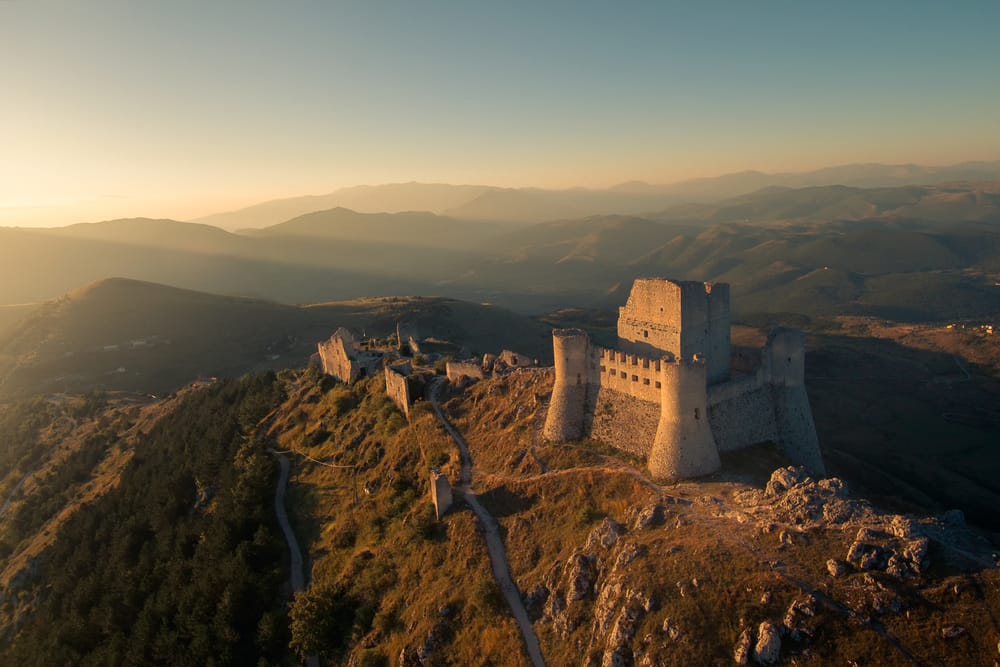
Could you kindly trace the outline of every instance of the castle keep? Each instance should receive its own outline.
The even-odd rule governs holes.
[[[804,335],[798,330],[778,329],[771,332],[763,350],[731,354],[729,285],[654,279],[636,279],[626,304],[619,309],[617,350],[593,345],[585,331],[578,329],[553,330],[555,382],[543,434],[550,441],[565,441],[590,436],[647,458],[650,472],[664,478],[697,477],[720,469],[719,453],[763,442],[776,442],[790,460],[822,475],[823,465],[804,382]]]

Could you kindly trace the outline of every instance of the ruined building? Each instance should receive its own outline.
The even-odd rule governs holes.
[[[318,352],[323,372],[336,378],[344,383],[351,383],[360,378],[373,375],[381,369],[383,361],[383,352],[362,350],[351,332],[341,326],[329,339],[318,344]]]
[[[410,416],[410,411],[415,396],[421,396],[424,380],[420,375],[414,373],[412,365],[409,360],[399,359],[397,350],[363,350],[351,332],[344,328],[339,328],[329,339],[318,344],[318,350],[322,371],[345,383],[350,384],[361,378],[373,376],[384,369],[387,397],[394,402],[408,420]]]
[[[647,458],[650,473],[663,478],[690,478],[711,473],[720,468],[719,453],[763,442],[776,442],[791,461],[805,466],[816,474],[823,474],[823,464],[804,384],[804,335],[799,331],[784,328],[772,331],[763,350],[731,356],[729,284],[675,281],[664,279],[636,279],[626,304],[619,309],[617,350],[592,345],[586,332],[579,329],[554,330],[555,382],[543,434],[549,441],[567,441],[589,436]]]

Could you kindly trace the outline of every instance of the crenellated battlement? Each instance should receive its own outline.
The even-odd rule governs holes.
[[[822,473],[822,463],[804,387],[804,340],[800,332],[785,329],[773,331],[760,355],[742,355],[736,361],[740,374],[730,379],[729,285],[651,279],[636,280],[618,321],[619,350],[593,345],[585,331],[578,329],[554,330],[555,382],[543,433],[551,441],[573,440],[588,435],[647,457],[650,471],[659,476],[673,478],[707,475],[720,467],[718,452],[769,440],[779,442],[791,459]],[[757,360],[755,368],[747,368],[748,362]]]

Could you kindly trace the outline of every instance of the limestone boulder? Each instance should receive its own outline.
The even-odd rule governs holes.
[[[780,658],[781,646],[781,631],[779,627],[769,621],[764,621],[759,626],[757,632],[757,637],[753,652],[753,658],[756,663],[760,665],[776,665]]]
[[[591,531],[586,543],[585,550],[591,552],[598,548],[604,549],[608,549],[613,546],[624,531],[621,525],[609,517],[605,517],[600,524]]]
[[[741,633],[734,648],[733,658],[736,665],[744,666],[748,665],[753,652],[754,642],[754,637],[752,627],[745,627]]]
[[[595,558],[582,553],[574,553],[569,560],[566,578],[567,602],[579,601],[590,597],[596,577]]]
[[[633,530],[644,530],[656,527],[661,526],[665,523],[665,510],[663,505],[659,504],[652,504],[639,510],[631,524]]]
[[[765,488],[765,495],[773,497],[778,496],[808,479],[808,475],[803,467],[790,467],[776,469],[772,474]]]
[[[832,577],[839,577],[844,575],[846,571],[846,566],[844,562],[838,559],[829,559],[826,563],[827,570]]]

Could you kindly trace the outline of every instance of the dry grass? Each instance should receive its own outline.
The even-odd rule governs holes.
[[[636,478],[636,470],[623,458],[586,445],[548,445],[536,447],[535,456],[550,472],[542,474],[515,463],[530,446],[531,409],[543,382],[516,376],[477,383],[448,403],[449,414],[466,436],[475,459],[481,499],[497,518],[503,530],[512,573],[524,594],[559,581],[558,571],[574,552],[585,551],[589,533],[606,515],[624,525],[632,510],[665,498],[666,520],[662,527],[627,531],[618,543],[635,543],[643,553],[623,573],[613,571],[614,546],[609,554],[591,546],[600,566],[596,583],[598,590],[612,578],[623,577],[624,587],[645,592],[656,603],[637,628],[631,648],[657,665],[731,664],[733,647],[742,629],[769,620],[780,624],[791,602],[813,592],[819,597],[811,641],[786,641],[785,657],[820,659],[820,664],[902,664],[910,654],[929,664],[974,664],[997,651],[1000,581],[996,570],[976,570],[960,574],[969,565],[935,552],[936,568],[924,579],[893,585],[884,574],[874,578],[895,590],[904,605],[899,613],[878,614],[872,609],[873,584],[860,572],[833,579],[826,571],[826,560],[845,556],[858,526],[820,528],[805,531],[749,515],[737,498],[747,485],[760,487],[782,460],[773,447],[756,448],[728,455],[726,470],[706,480],[654,487]],[[573,629],[567,631],[542,618],[534,623],[549,664],[577,664],[600,655],[601,643],[592,644],[594,601],[581,602]],[[954,575],[968,580],[966,597],[928,594]],[[941,628],[952,623],[969,629],[966,637],[948,641],[941,639]],[[667,618],[682,634],[673,640],[662,629]]]
[[[473,593],[493,583],[487,552],[471,511],[459,504],[439,523],[429,519],[429,468],[438,466],[456,483],[459,470],[456,450],[431,413],[422,406],[413,411],[409,426],[386,398],[381,375],[351,387],[304,380],[280,411],[270,431],[281,448],[292,448],[326,463],[357,466],[358,501],[355,505],[351,470],[329,468],[296,457],[289,499],[290,512],[313,564],[312,585],[338,583],[372,603],[372,625],[356,638],[353,650],[356,658],[383,664],[395,663],[404,648],[419,650],[436,625],[440,645],[430,654],[433,664],[521,665],[520,638],[512,619],[490,604],[489,588],[478,597]]]

